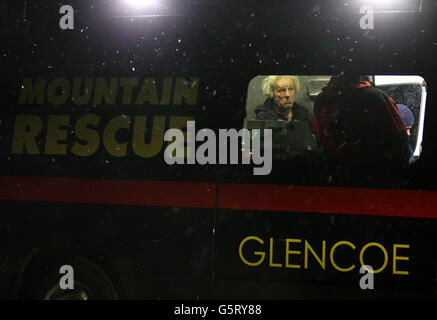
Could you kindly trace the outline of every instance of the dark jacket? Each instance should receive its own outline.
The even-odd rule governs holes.
[[[315,102],[313,117],[313,128],[328,157],[334,160],[356,164],[381,164],[408,164],[409,152],[407,134],[398,110],[393,99],[367,81],[357,81],[352,83],[329,85],[322,90]]]
[[[266,99],[264,103],[258,106],[255,110],[256,120],[289,120],[279,112],[276,105],[273,100],[274,99],[268,98],[270,99]],[[311,118],[307,109],[303,107],[296,103],[294,103],[292,107],[292,120],[307,121],[311,125]]]

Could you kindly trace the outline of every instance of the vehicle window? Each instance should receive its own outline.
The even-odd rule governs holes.
[[[411,130],[410,128],[409,143],[411,144],[414,151],[414,161],[418,158],[421,152],[421,141],[418,136],[420,124],[420,109],[422,98],[422,86],[419,84],[397,84],[395,85],[383,85],[377,86],[381,89],[388,93],[396,102],[396,103],[401,104],[407,107],[411,110],[413,116],[410,120]]]
[[[426,93],[423,78],[416,76],[377,76],[287,75],[261,75],[253,78],[248,85],[245,126],[248,130],[261,129],[272,129],[272,150],[274,159],[289,160],[298,157],[308,160],[317,159],[332,159],[360,164],[376,164],[390,162],[397,157],[402,158],[402,164],[411,163],[418,159],[420,154]]]

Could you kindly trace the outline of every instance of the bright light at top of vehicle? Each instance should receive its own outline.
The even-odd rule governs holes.
[[[360,3],[363,5],[367,5],[372,7],[375,11],[380,13],[385,12],[389,13],[400,12],[422,12],[422,0],[413,1],[409,0],[362,0]]]
[[[157,4],[157,0],[125,0],[125,2],[131,6],[136,7],[145,7],[152,6]]]
[[[390,5],[394,4],[393,0],[369,0],[369,4],[372,5],[379,4],[386,5]]]

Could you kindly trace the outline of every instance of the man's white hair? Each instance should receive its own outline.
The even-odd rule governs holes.
[[[265,97],[269,98],[273,98],[274,88],[276,81],[280,78],[291,78],[293,82],[295,92],[299,91],[300,87],[299,81],[298,80],[296,76],[280,75],[270,75],[272,76],[267,76],[262,82],[262,90]]]

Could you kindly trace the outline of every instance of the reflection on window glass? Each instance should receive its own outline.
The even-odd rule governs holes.
[[[274,158],[286,160],[297,156],[326,159],[354,165],[369,164],[405,165],[417,159],[420,154],[426,93],[423,78],[416,76],[383,76],[363,75],[359,76],[342,74],[337,76],[322,75],[318,76],[272,75],[254,77],[249,84],[246,108],[245,126],[249,129],[260,128],[271,128],[273,132],[273,148]]]

